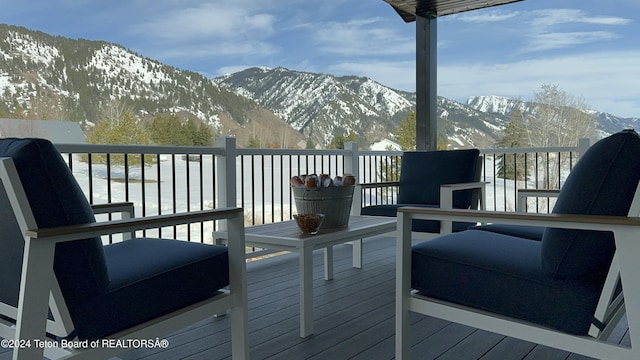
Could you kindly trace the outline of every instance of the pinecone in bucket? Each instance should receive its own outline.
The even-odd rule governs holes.
[[[356,180],[354,176],[350,174],[346,174],[343,176],[337,176],[332,180],[328,174],[322,174],[319,176],[315,174],[305,175],[293,176],[290,180],[291,186],[296,187],[304,187],[311,188],[322,187],[345,186],[351,186],[356,184]]]

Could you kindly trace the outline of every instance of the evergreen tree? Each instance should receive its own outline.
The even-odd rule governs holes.
[[[209,126],[201,122],[199,127],[194,135],[193,144],[195,146],[213,146],[213,134]]]
[[[260,143],[258,139],[255,134],[250,137],[248,146],[246,147],[251,148],[258,148],[260,147]]]
[[[150,126],[151,140],[158,145],[173,145],[178,146],[191,145],[192,143],[189,135],[185,132],[181,122],[177,115],[174,114],[170,115],[156,115],[153,119]]]
[[[349,134],[345,136],[343,131],[339,131],[332,141],[328,146],[329,149],[344,149],[344,144],[347,142],[356,142],[358,141],[358,137],[353,131],[349,133]]]
[[[396,140],[403,151],[416,151],[416,115],[415,111],[410,111],[406,119],[402,121],[396,129],[394,133]],[[448,146],[447,144],[447,140],[442,134],[442,126],[438,126],[439,132],[437,136],[437,150],[446,150]]]
[[[520,120],[522,112],[517,109],[512,112],[511,120],[505,129],[504,135],[496,144],[498,148],[520,148],[529,146],[527,139],[527,131],[525,126]],[[498,176],[506,179],[519,180],[525,180],[526,175],[525,160],[525,154],[506,154],[498,166]]]
[[[182,130],[183,136],[186,140],[185,143],[181,144],[182,145],[189,146],[193,146],[195,143],[196,134],[198,130],[198,128],[195,121],[191,118],[182,124]]]
[[[415,151],[416,147],[416,116],[415,111],[411,111],[406,119],[402,121],[399,125],[394,134],[398,143],[403,151]]]
[[[120,118],[114,121],[104,120],[96,124],[92,131],[87,135],[87,142],[93,144],[118,144],[147,145],[151,143],[151,138],[149,134],[136,118],[130,112],[125,112]],[[124,155],[112,154],[109,161],[113,165],[125,165]],[[129,166],[140,164],[140,155],[128,155],[127,159]],[[92,155],[92,161],[100,163],[106,163],[107,159],[106,155]],[[146,160],[146,164],[151,162],[151,158]]]

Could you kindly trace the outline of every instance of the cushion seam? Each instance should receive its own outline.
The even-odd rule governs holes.
[[[568,246],[565,247],[561,257],[559,261],[558,261],[552,274],[553,277],[561,276],[559,273],[562,264],[564,263],[565,259],[576,241],[578,241],[578,233],[574,229],[574,234],[572,239],[568,242]],[[595,193],[598,194],[601,190],[608,177],[609,172],[615,160],[609,162],[606,172],[607,176],[605,176],[599,184],[597,189]],[[625,137],[620,144],[616,152],[614,159],[618,159],[622,149],[628,141]],[[588,207],[586,214],[591,214],[596,199],[595,195]]]

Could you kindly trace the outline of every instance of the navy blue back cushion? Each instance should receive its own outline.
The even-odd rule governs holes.
[[[444,184],[462,183],[478,181],[477,176],[479,149],[468,149],[466,150],[434,151],[427,151],[405,152],[402,158],[400,180],[400,187],[397,203],[402,204],[421,204],[440,205],[440,186]],[[453,203],[455,208],[469,208],[473,192],[469,191],[455,191]]]
[[[95,219],[91,208],[84,194],[58,151],[48,140],[38,139],[21,139],[9,138],[0,140],[0,157],[12,157],[29,202],[38,227],[42,228],[93,223]],[[109,283],[109,279],[104,252],[100,237],[57,244],[54,262],[54,270],[65,298],[75,299],[100,294]]]
[[[0,273],[2,277],[0,284],[0,302],[1,302],[17,307],[18,305],[22,266],[22,262],[24,247],[24,239],[5,192],[2,182],[0,182]]]
[[[571,172],[562,188],[553,210],[557,214],[578,214],[627,216],[640,178],[640,138],[634,130],[625,130],[601,140],[594,144],[582,157]],[[609,232],[604,232],[547,228],[542,237],[542,266],[545,273],[558,278],[572,278],[579,277],[593,271],[606,271],[615,250],[613,235]]]

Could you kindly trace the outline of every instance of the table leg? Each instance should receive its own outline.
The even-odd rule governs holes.
[[[352,247],[353,255],[352,253],[353,261],[353,267],[356,268],[362,268],[362,239],[352,241]]]
[[[300,296],[300,336],[304,338],[313,334],[313,267],[312,248],[302,248],[299,256]]]
[[[325,274],[324,276],[325,280],[332,280],[333,278],[333,246],[329,246],[324,249],[324,268]]]

